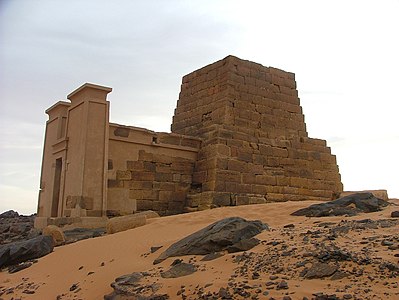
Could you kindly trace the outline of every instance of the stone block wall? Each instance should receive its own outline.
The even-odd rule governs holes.
[[[193,191],[189,196],[187,204],[192,207],[202,207],[259,203],[278,201],[311,199],[326,200],[332,199],[343,190],[336,161],[325,141],[308,137],[296,86],[294,74],[229,56],[222,60],[194,72],[184,77],[172,127],[173,132],[197,136],[203,139],[202,147],[199,152],[193,177]]]
[[[127,214],[137,211],[155,210],[162,215],[182,213],[186,203],[187,195],[191,187],[194,167],[201,141],[199,139],[178,134],[159,133],[144,129],[111,124],[110,133],[110,148],[108,168],[108,201],[107,214],[111,216]]]

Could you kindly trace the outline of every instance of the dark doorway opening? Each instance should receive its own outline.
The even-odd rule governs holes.
[[[56,159],[55,170],[54,180],[53,191],[52,203],[51,212],[51,217],[57,217],[58,213],[59,202],[60,192],[61,179],[62,163],[62,158],[58,158],[60,159]]]

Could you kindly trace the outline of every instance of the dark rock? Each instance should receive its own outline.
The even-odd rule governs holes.
[[[399,218],[399,211],[395,211],[391,212],[391,217],[394,218]]]
[[[381,243],[382,246],[391,246],[395,244],[391,241],[387,240],[383,240]]]
[[[185,276],[190,275],[197,271],[196,267],[192,264],[186,263],[180,263],[175,265],[167,271],[161,273],[161,277],[164,278],[176,278]]]
[[[287,282],[283,280],[284,281],[279,282],[276,287],[277,290],[286,289],[290,288],[288,287],[288,283]]]
[[[15,273],[27,268],[28,268],[33,265],[33,262],[25,262],[15,265],[13,265],[8,267],[8,273]]]
[[[4,212],[0,214],[0,219],[13,218],[18,218],[19,216],[18,212],[12,211],[14,210],[11,210]]]
[[[33,259],[41,257],[46,255],[52,252],[54,247],[54,243],[52,237],[48,236],[40,236],[29,240],[12,243],[0,246],[0,268],[6,266],[13,265]]]
[[[337,267],[326,263],[322,263],[316,262],[308,269],[304,276],[304,278],[309,279],[328,277],[334,274],[338,269]]]
[[[335,295],[336,294],[331,295],[320,293],[315,293],[317,294],[313,294],[314,298],[311,299],[316,300],[340,300],[340,298]]]
[[[156,283],[153,283],[145,285],[140,284],[141,279],[149,275],[148,273],[140,272],[134,272],[134,273],[126,275],[121,276],[115,279],[111,286],[114,290],[111,294],[103,296],[105,300],[164,300],[169,299],[169,295],[165,294],[160,295],[155,293],[160,289],[160,285]]]
[[[338,280],[348,277],[348,274],[344,272],[340,271],[336,271],[331,277],[331,280]]]
[[[237,243],[236,243],[231,246],[227,247],[226,251],[227,250],[230,253],[238,252],[242,251],[246,251],[251,249],[259,244],[261,242],[257,239],[255,238],[252,238],[248,239],[242,240]]]
[[[254,241],[245,242],[264,230],[268,230],[268,226],[260,221],[248,221],[239,217],[229,217],[231,218],[226,218],[212,224],[192,234],[173,244],[154,261],[154,264],[159,263],[169,257],[187,255],[204,255],[225,250],[230,247],[231,252],[235,247],[238,251],[245,246],[254,245]]]
[[[219,252],[214,252],[216,253],[211,253],[204,256],[201,260],[202,261],[210,261],[218,258],[223,256],[223,253]]]
[[[288,225],[284,225],[283,228],[290,229],[295,228],[295,225],[293,224],[286,224]]]
[[[76,242],[82,240],[101,236],[105,234],[106,232],[105,228],[85,229],[87,228],[74,228],[76,229],[66,230],[65,229],[64,233],[66,241],[65,243],[68,244]]]
[[[176,259],[172,262],[171,266],[174,266],[183,262],[183,260],[181,259]]]
[[[16,212],[12,211],[8,211],[0,215],[0,245],[2,245],[32,238],[37,236],[37,234],[32,234],[38,232],[33,228],[34,224],[34,215],[30,216],[24,216],[20,215]]]
[[[301,209],[292,213],[292,215],[297,216],[317,217],[332,216],[347,215],[351,216],[355,215],[360,212],[366,213],[380,211],[384,207],[388,206],[389,202],[383,200],[375,197],[372,193],[356,193],[329,202],[317,204],[312,205],[306,208]]]
[[[154,253],[163,247],[164,246],[153,246],[150,248],[150,252],[153,253]]]

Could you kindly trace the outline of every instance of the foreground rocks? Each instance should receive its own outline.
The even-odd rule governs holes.
[[[39,258],[53,252],[54,244],[52,236],[38,236],[38,237],[24,241],[17,242],[4,245],[0,246],[0,268],[7,266],[13,265],[33,259]]]
[[[154,264],[158,264],[167,258],[172,257],[197,254],[204,255],[225,250],[229,252],[235,252],[248,250],[257,245],[259,241],[253,237],[264,230],[268,230],[268,226],[260,221],[248,221],[239,217],[230,217],[211,224],[203,229],[192,234],[173,244],[154,261]]]
[[[318,217],[333,216],[337,216],[344,215],[353,216],[361,212],[367,213],[379,211],[384,207],[388,206],[389,202],[383,200],[375,197],[372,193],[355,193],[329,202],[317,204],[312,205],[306,208],[301,209],[291,214],[297,216]]]
[[[24,240],[35,237],[39,235],[39,231],[34,229],[34,215],[28,216],[19,215],[16,211],[11,210],[0,214],[0,245],[6,244],[18,241]]]
[[[151,274],[144,272],[134,272],[134,273],[118,277],[111,285],[114,290],[111,294],[104,296],[104,300],[164,300],[169,299],[169,296],[165,294],[157,294],[157,291],[160,289],[161,285],[155,283],[147,284],[143,283],[144,279]]]
[[[399,244],[399,219],[382,219],[376,220],[366,219],[354,220],[344,219],[339,222],[323,222],[316,220],[308,226],[287,224],[263,234],[274,238],[261,240],[256,252],[247,251],[236,254],[220,255],[220,253],[187,257],[181,256],[173,261],[171,265],[155,267],[145,272],[128,274],[119,278],[111,285],[115,291],[104,299],[227,299],[308,300],[335,300],[354,299],[358,300],[391,299],[399,299],[399,259],[395,262],[389,261],[382,257],[399,257],[399,247],[392,247]],[[301,281],[311,282],[317,280],[316,286],[322,281],[326,282],[325,289],[311,292],[308,297],[299,297],[294,290]],[[192,275],[190,286],[182,285],[174,295],[161,293],[172,279]],[[208,283],[198,283],[195,274],[202,272],[217,273],[227,284],[215,290],[211,277]],[[231,274],[224,274],[206,263],[210,260],[218,260],[236,265]],[[208,229],[220,222],[229,224],[228,217],[203,229]],[[375,290],[377,286],[384,291],[383,295]],[[362,236],[355,241],[353,237]],[[356,247],[362,245],[361,251]]]

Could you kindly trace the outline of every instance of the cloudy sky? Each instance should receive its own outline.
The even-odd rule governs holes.
[[[11,208],[23,213],[33,213],[36,209],[44,131],[47,118],[44,111],[56,101],[66,99],[66,95],[85,82],[89,82],[112,87],[114,91],[109,95],[112,122],[148,128],[157,131],[168,131],[178,96],[182,76],[196,69],[223,58],[229,54],[295,73],[309,136],[326,139],[337,158],[345,190],[387,189],[390,196],[399,198],[399,126],[398,119],[399,97],[399,0],[361,1],[296,1],[246,1],[200,0],[196,1],[102,0],[0,0],[0,123],[2,134],[0,141],[0,212]]]

